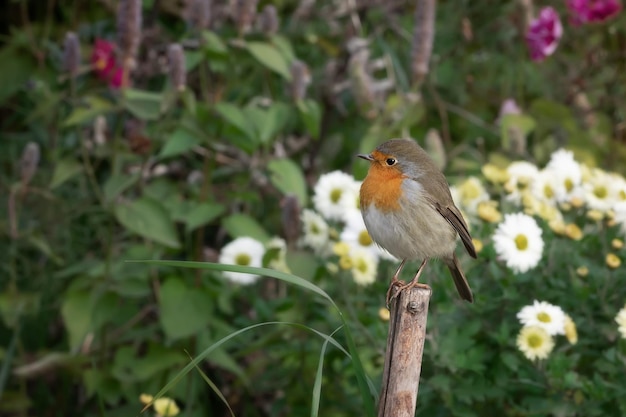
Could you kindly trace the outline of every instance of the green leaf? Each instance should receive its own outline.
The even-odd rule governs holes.
[[[91,329],[92,321],[92,312],[93,304],[89,292],[85,291],[69,291],[64,297],[61,308],[61,314],[63,318],[65,326],[68,332],[70,350],[74,352],[78,351],[82,343],[84,338]]]
[[[49,187],[51,190],[54,189],[75,176],[82,172],[83,166],[72,158],[66,158],[61,160],[56,164]]]
[[[275,138],[288,121],[289,117],[289,109],[284,103],[275,103],[267,108],[262,108],[252,105],[245,108],[244,111],[245,116],[254,124],[257,135],[261,142],[268,144]]]
[[[209,31],[203,31],[202,36],[204,41],[202,44],[203,48],[207,51],[216,54],[226,55],[228,53],[228,49],[226,45],[220,38],[216,33]]]
[[[97,96],[88,96],[84,98],[84,104],[79,106],[75,107],[67,118],[63,123],[66,127],[84,124],[93,120],[97,116],[113,110],[113,103]]]
[[[271,238],[265,230],[254,218],[245,214],[238,213],[227,217],[222,221],[222,225],[231,237],[242,237],[246,236],[251,237],[262,242],[266,242]]]
[[[176,278],[170,278],[165,281],[160,289],[160,297],[159,302],[160,312],[159,317],[162,328],[169,339],[174,340],[189,336],[201,330],[207,326],[211,320],[213,300],[210,296],[201,289],[189,287],[180,279]]]
[[[200,203],[191,209],[189,213],[187,214],[185,219],[186,223],[186,230],[188,233],[196,229],[209,223],[225,212],[225,206],[215,203]]]
[[[305,178],[300,167],[292,160],[285,158],[283,159],[276,159],[269,162],[267,167],[271,174],[270,179],[273,185],[285,195],[292,194],[296,196],[301,207],[305,207],[307,203],[307,190]]]
[[[304,99],[306,100],[298,101],[297,106],[299,111],[303,122],[308,132],[314,139],[318,139],[320,133],[321,115],[322,115],[320,106],[316,101],[309,99]]]
[[[231,125],[244,134],[247,138],[256,143],[258,143],[258,138],[253,125],[246,117],[243,111],[238,107],[230,103],[222,102],[215,106],[216,111]]]
[[[270,39],[272,44],[278,49],[287,60],[289,63],[296,59],[295,53],[289,39],[279,34],[275,34],[277,35],[272,35]]]
[[[164,208],[156,201],[146,198],[141,198],[135,201],[117,204],[115,208],[115,217],[126,229],[143,237],[164,245],[171,248],[179,248],[180,246],[174,225]]]
[[[267,68],[277,73],[287,80],[291,80],[291,75],[288,63],[284,56],[281,53],[274,45],[263,42],[250,42],[246,44],[247,51],[248,50],[254,58]]]
[[[105,201],[110,202],[114,200],[127,189],[133,185],[137,182],[139,178],[139,174],[135,174],[131,175],[114,175],[108,178],[103,187]]]
[[[146,91],[133,89],[123,89],[124,107],[136,117],[142,120],[155,120],[160,117],[163,99],[163,94]]]
[[[178,128],[169,136],[159,155],[159,158],[165,158],[180,155],[190,150],[201,142],[199,138],[198,138],[185,128]]]

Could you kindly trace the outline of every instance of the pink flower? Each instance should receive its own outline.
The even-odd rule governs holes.
[[[582,24],[598,22],[602,22],[618,14],[621,10],[622,6],[619,0],[567,0],[566,3],[571,14],[570,19],[571,24],[578,26]]]
[[[115,45],[108,41],[100,39],[96,39],[92,53],[91,59],[91,63],[97,76],[101,79],[108,82],[109,86],[116,88],[121,88],[124,84],[123,69],[117,62],[115,54]]]
[[[535,61],[542,61],[548,56],[554,53],[557,47],[563,32],[563,28],[558,13],[551,7],[544,7],[540,12],[538,17],[531,21],[527,30],[525,38],[530,52],[531,59]]]

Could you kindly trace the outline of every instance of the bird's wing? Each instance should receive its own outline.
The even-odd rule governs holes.
[[[451,205],[444,206],[434,201],[434,207],[453,227],[459,235],[469,255],[475,258],[477,257],[470,233],[469,232],[466,224],[460,212],[454,205],[450,206]]]

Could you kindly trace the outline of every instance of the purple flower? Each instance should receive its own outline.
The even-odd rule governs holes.
[[[571,24],[576,26],[587,23],[602,22],[618,14],[621,10],[622,6],[619,0],[567,0],[566,3],[571,14],[570,19]]]
[[[563,28],[558,13],[551,7],[544,7],[540,12],[538,17],[531,21],[527,30],[525,38],[530,52],[531,59],[535,61],[542,61],[548,56],[554,53],[557,47],[563,32]]]

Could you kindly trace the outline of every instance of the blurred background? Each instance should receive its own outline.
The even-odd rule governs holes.
[[[476,298],[474,305],[459,300],[446,269],[432,261],[423,277],[433,288],[416,415],[443,416],[626,416],[626,273],[624,269],[626,220],[626,17],[618,0],[489,1],[403,0],[162,0],[38,1],[16,0],[0,4],[0,416],[137,416],[148,403],[147,415],[228,416],[374,415],[373,403],[380,387],[389,316],[383,297],[398,262],[372,244],[358,212],[358,189],[369,165],[354,156],[396,136],[416,139],[447,175],[456,201],[468,220],[479,255],[476,260],[458,252]],[[130,260],[194,261],[272,268],[281,278],[168,264],[134,263]],[[294,284],[292,276],[303,278],[330,298]],[[195,357],[201,357],[196,368],[183,369]],[[405,280],[418,266],[407,266]]]

